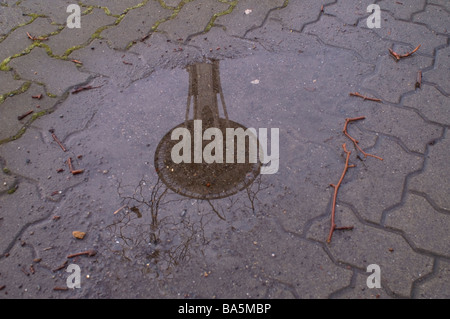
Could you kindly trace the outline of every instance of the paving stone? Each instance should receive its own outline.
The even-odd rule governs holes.
[[[204,31],[215,15],[218,15],[226,11],[230,8],[230,5],[223,3],[212,3],[206,0],[201,0],[197,1],[189,2],[185,4],[176,17],[176,19],[172,19],[160,24],[157,31],[165,33],[169,39],[174,40],[182,39],[186,40],[188,36],[196,34]]]
[[[51,1],[43,0],[37,0],[33,1],[21,1],[19,5],[22,9],[25,14],[34,14],[43,15],[47,17],[54,23],[61,25],[66,25],[67,19],[71,13],[67,13],[67,7],[72,4],[75,4],[75,2],[71,0],[64,0],[55,2]]]
[[[109,78],[115,83],[120,86],[125,86],[129,85],[131,81],[138,79],[151,71],[146,63],[138,54],[134,54],[127,52],[121,52],[110,48],[105,40],[101,40],[97,39],[84,48],[74,51],[71,57],[83,63],[81,70],[86,70],[94,74]]]
[[[139,41],[146,36],[158,26],[158,22],[169,18],[173,12],[163,8],[155,1],[151,1],[137,10],[132,10],[128,12],[119,24],[102,32],[102,37],[105,37],[113,48],[124,49],[133,41]]]
[[[446,47],[437,51],[435,64],[433,69],[423,73],[423,79],[427,81],[431,82],[437,85],[448,95],[450,94],[450,85],[447,80],[448,78],[447,66],[449,65],[450,61],[450,47]]]
[[[383,287],[379,288],[369,288],[367,284],[368,277],[373,273],[361,271],[363,272],[358,272],[355,276],[356,278],[349,287],[347,287],[338,293],[334,298],[339,299],[393,299],[386,291]]]
[[[357,210],[359,215],[365,220],[375,223],[380,223],[384,210],[400,202],[406,176],[412,172],[419,170],[424,160],[420,157],[404,152],[399,145],[384,138],[380,138],[375,147],[365,151],[373,154],[382,157],[383,161],[369,157],[362,163],[358,160],[351,162],[358,165],[349,171],[346,175],[343,183],[339,190],[339,194],[338,201],[350,204]],[[350,142],[348,145],[349,150],[354,150]],[[381,193],[376,190],[380,187],[384,188]]]
[[[314,34],[325,43],[329,45],[345,48],[352,50],[362,59],[372,63],[376,63],[380,56],[384,56],[389,45],[388,42],[384,41],[375,33],[368,29],[354,26],[342,22],[333,16],[324,15],[320,22],[307,25],[304,29],[304,32],[308,34]]]
[[[34,81],[41,82],[45,82],[49,93],[60,96],[71,87],[87,81],[89,74],[79,72],[73,62],[56,59],[48,56],[45,50],[41,48],[34,48],[30,53],[15,59],[11,60],[10,65],[19,73],[21,77]],[[35,62],[39,60],[39,64]]]
[[[433,259],[415,252],[401,236],[395,233],[387,231],[381,228],[372,227],[360,222],[355,216],[350,209],[340,204],[336,212],[336,222],[338,227],[349,226],[354,226],[354,229],[350,231],[335,231],[328,249],[337,262],[341,262],[363,270],[365,271],[369,265],[375,264],[380,266],[381,274],[381,287],[391,292],[396,296],[410,297],[413,283],[431,272],[433,267]],[[329,218],[325,220],[316,221],[309,230],[308,237],[323,242],[327,237],[330,225]]]
[[[424,153],[426,150],[427,143],[436,139],[442,135],[442,128],[439,126],[427,123],[414,111],[402,108],[394,107],[389,105],[378,103],[371,103],[365,110],[365,112],[359,112],[367,118],[364,122],[364,128],[374,132],[392,136],[400,139],[409,150],[419,153]],[[421,130],[414,129],[421,126]],[[387,123],[386,118],[390,119],[389,123]]]
[[[270,223],[258,232],[259,236],[237,235],[248,259],[248,264],[251,270],[256,271],[261,278],[266,278],[288,284],[294,289],[300,298],[325,298],[333,292],[349,284],[352,274],[352,272],[344,268],[336,267],[321,247],[287,233],[284,234],[271,228]],[[313,283],[321,282],[322,288],[320,288]]]
[[[317,37],[304,33],[292,32],[284,27],[281,23],[273,18],[269,18],[267,22],[261,27],[250,31],[246,34],[246,38],[253,41],[255,46],[261,46],[266,50],[270,52],[287,52],[296,53],[296,54],[308,51],[313,52],[313,51],[318,52],[322,45]]]
[[[270,17],[276,19],[281,20],[284,27],[290,29],[294,30],[301,31],[305,25],[316,21],[320,18],[321,14],[321,9],[322,5],[326,5],[334,2],[329,0],[325,1],[319,2],[312,0],[308,0],[306,1],[294,1],[289,3],[288,7],[278,10],[271,12]]]
[[[402,20],[397,20],[390,14],[386,13],[382,15],[383,23],[383,27],[371,29],[384,39],[392,41],[399,44],[408,44],[410,47],[408,51],[411,51],[420,44],[420,54],[425,54],[430,56],[434,54],[434,50],[438,47],[446,44],[447,38],[429,30],[426,26],[407,22]],[[367,29],[366,21],[360,21],[359,26]],[[397,51],[394,47],[394,51],[401,53],[406,53],[406,51]]]
[[[450,13],[443,8],[438,6],[427,5],[424,12],[420,12],[413,17],[413,21],[425,24],[432,28],[436,32],[445,34],[450,35]]]
[[[51,108],[55,102],[52,98],[48,97],[42,86],[31,84],[27,91],[24,93],[9,97],[0,106],[0,121],[2,129],[0,132],[0,141],[15,136],[25,124],[30,122],[34,115]],[[17,118],[25,114],[30,111],[34,112],[21,120]],[[43,98],[41,100],[33,99],[32,96],[36,96],[42,94]]]
[[[0,244],[0,251],[2,255],[8,251],[14,244],[20,244],[20,235],[28,226],[49,216],[52,210],[52,205],[41,201],[41,196],[36,186],[26,181],[20,181],[17,188],[13,194],[4,194],[0,195],[0,207],[2,208],[2,212],[14,212],[7,214],[2,214],[2,223],[0,224],[3,239]],[[28,201],[27,198],[34,198],[33,202]],[[6,162],[9,168],[11,163],[7,160]]]
[[[406,197],[406,202],[400,207],[389,213],[386,219],[386,226],[401,230],[410,241],[418,248],[433,252],[435,254],[450,257],[450,251],[447,243],[441,239],[447,237],[447,231],[450,226],[450,214],[436,211],[423,197],[409,193]]]
[[[428,0],[429,4],[432,4],[439,5],[445,8],[449,11],[450,11],[450,3],[448,1],[444,0]]]
[[[27,17],[22,15],[22,11],[18,8],[4,7],[2,6],[0,9],[0,39],[1,41],[1,36],[6,35],[14,28],[18,26],[26,23],[33,18]]]
[[[200,34],[191,38],[188,45],[197,48],[200,52],[196,54],[212,59],[222,59],[244,57],[255,53],[261,50],[262,46],[254,42],[242,40],[234,37],[230,37],[222,28],[214,27],[206,34],[208,35]]]
[[[375,2],[371,0],[359,0],[357,1],[336,1],[336,3],[333,3],[328,6],[324,7],[324,12],[326,15],[322,18],[325,18],[327,14],[338,18],[338,20],[344,24],[352,25],[356,26],[359,20],[370,15],[367,11],[368,6]],[[327,34],[322,33],[323,36]]]
[[[220,16],[216,19],[215,24],[222,26],[225,28],[227,34],[234,36],[244,36],[247,31],[261,26],[265,20],[270,11],[276,8],[282,8],[284,1],[282,0],[273,1],[267,0],[260,1],[256,0],[247,0],[245,1],[239,1],[237,5],[230,14]],[[251,10],[251,13],[245,14],[246,10]]]
[[[413,56],[407,59],[396,62],[393,58],[386,54],[379,59],[377,68],[374,74],[368,76],[362,83],[363,87],[370,89],[375,92],[384,92],[376,96],[384,101],[387,101],[393,103],[399,103],[401,96],[406,92],[414,90],[418,71],[431,65],[432,59],[421,56]],[[397,52],[400,50],[393,49]]]
[[[402,2],[398,2],[386,0],[381,0],[376,3],[381,7],[382,10],[386,10],[392,13],[396,18],[404,20],[410,20],[412,14],[419,11],[423,10],[424,6],[425,6],[426,0],[413,0]]]
[[[443,259],[439,259],[437,263],[437,269],[434,275],[429,279],[417,285],[415,297],[417,298],[432,299],[448,299],[450,296],[450,294],[446,288],[450,283],[450,261]]]
[[[69,53],[75,48],[86,46],[90,41],[95,33],[101,28],[111,25],[115,22],[116,18],[106,15],[102,9],[94,9],[92,12],[82,17],[82,25],[80,29],[75,28],[71,29],[66,27],[58,34],[50,37],[46,44],[50,47],[53,54],[59,56],[67,55]]]
[[[37,184],[37,188],[41,197],[51,201],[57,201],[70,188],[83,182],[88,176],[88,166],[80,167],[85,163],[76,157],[81,154],[63,152],[56,142],[52,138],[50,132],[42,133],[33,129],[28,129],[20,140],[29,141],[28,147],[20,146],[14,141],[6,144],[2,146],[2,150],[7,153],[4,157],[7,166],[10,170],[12,174],[24,176],[32,180]],[[67,159],[72,156],[73,164],[76,169],[85,169],[86,173],[73,176],[71,175],[67,165]],[[59,169],[63,169],[63,172],[58,172]],[[56,134],[61,135],[57,130]],[[69,145],[72,144],[64,142]]]
[[[0,72],[0,96],[3,94],[9,93],[13,91],[19,90],[26,82],[22,80],[15,80],[12,72]],[[5,96],[5,100],[7,97],[9,96]],[[0,101],[1,104],[4,101]]]
[[[57,31],[57,26],[50,24],[46,19],[42,18],[38,18],[31,23],[17,29],[10,33],[6,39],[0,43],[2,50],[0,50],[0,61],[4,61],[8,57],[14,56],[23,52],[34,43],[27,37],[27,31],[31,35],[36,37],[45,36],[53,32]]]
[[[434,145],[429,147],[429,152],[427,156],[425,167],[423,172],[411,178],[409,185],[409,188],[426,194],[437,206],[443,209],[450,210],[450,201],[448,196],[450,189],[447,182],[449,178],[449,173],[446,169],[446,165],[448,157],[448,151],[450,144],[450,139],[447,135],[445,138]]]
[[[450,115],[449,98],[443,95],[433,86],[423,84],[421,89],[411,95],[405,96],[402,103],[406,106],[415,108],[417,110],[427,118],[428,120],[446,125],[450,125]]]

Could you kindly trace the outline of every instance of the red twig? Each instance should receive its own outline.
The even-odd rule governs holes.
[[[52,138],[56,141],[63,151],[65,152],[67,151],[63,144],[62,143],[54,133],[54,131],[52,130],[50,130],[51,135],[52,133]]]
[[[347,150],[346,146],[345,142],[342,146],[346,155],[346,159],[345,166],[338,183],[336,185],[332,184],[331,185],[334,189],[333,203],[332,206],[331,225],[329,235],[327,241],[330,244],[333,233],[336,229],[353,229],[353,226],[340,228],[336,228],[335,219],[335,213],[337,197],[338,190],[345,176],[348,169],[349,168],[354,167],[354,165],[349,165],[349,160],[351,152]]]
[[[78,253],[72,254],[67,256],[68,259],[80,256],[86,255],[90,257],[94,256],[98,253],[94,250],[90,250],[86,251]]]
[[[396,59],[397,63],[400,59],[405,58],[411,55],[417,51],[421,46],[422,45],[418,45],[414,50],[405,54],[401,55],[389,48],[389,50],[390,54]]]
[[[44,37],[39,37],[31,36],[29,32],[27,32],[27,35],[30,40],[37,41],[45,41],[49,39]]]
[[[17,118],[19,121],[23,119],[34,112],[35,111],[31,110],[27,112],[17,117]]]
[[[366,119],[365,118],[364,116],[360,117],[352,118],[347,118],[345,122],[345,126],[344,127],[343,132],[353,143],[358,150],[366,157],[368,156],[376,158],[382,161],[384,160],[380,157],[367,153],[361,149],[362,148],[358,145],[359,141],[349,135],[347,129],[350,122]]]
[[[70,173],[71,171],[72,175],[76,175],[80,174],[84,172],[84,170],[74,170],[73,167],[71,158],[69,157],[67,161],[69,167]]]
[[[356,92],[348,94],[351,96],[354,96],[362,98],[365,100],[368,100],[377,102],[381,102],[382,100],[377,98],[373,98],[362,95],[360,93]]]

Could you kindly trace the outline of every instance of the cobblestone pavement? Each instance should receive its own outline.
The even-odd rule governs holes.
[[[322,0],[81,0],[81,29],[66,26],[71,0],[0,0],[0,298],[450,298],[450,169],[449,165],[450,89],[450,0]],[[219,199],[195,199],[164,180],[155,171],[157,147],[165,135],[185,118],[186,97],[203,98],[199,90],[211,91],[211,82],[230,118],[253,128],[279,128],[280,164],[276,175],[259,175],[248,187],[231,192]],[[338,190],[335,215],[337,227],[354,226],[351,230],[336,230],[327,243],[333,206],[334,184],[338,182],[347,161],[343,143],[350,152],[350,166]],[[369,29],[367,7],[374,2],[381,7],[381,27]],[[81,272],[80,288],[67,289],[69,263],[79,265]],[[365,157],[342,132],[346,118],[366,117],[348,124],[348,131],[365,151],[383,158]],[[368,288],[368,265],[380,265],[381,288]],[[214,72],[210,84],[201,85],[191,78],[207,64]],[[416,52],[397,61],[388,49],[404,55],[421,45]],[[68,255],[95,249],[96,254],[72,257]],[[380,102],[349,95],[356,92]],[[74,230],[86,234],[82,239],[74,237]],[[67,159],[71,157],[73,173],[68,168]]]

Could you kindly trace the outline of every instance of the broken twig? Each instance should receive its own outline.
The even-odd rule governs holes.
[[[400,59],[405,58],[410,56],[418,50],[421,46],[422,45],[418,45],[414,50],[405,54],[401,55],[394,51],[390,48],[389,49],[390,54],[395,58],[395,59],[397,63]]]
[[[354,92],[349,94],[350,96],[354,96],[362,98],[365,100],[373,101],[378,102],[382,102],[382,100],[381,99],[368,97],[363,95],[358,92]]]
[[[44,37],[39,37],[31,36],[29,32],[27,32],[27,35],[30,40],[37,41],[45,41],[49,39]]]
[[[66,257],[69,259],[80,256],[87,255],[89,257],[95,256],[98,253],[94,250],[90,250],[82,252],[69,255]]]
[[[331,185],[334,189],[333,203],[332,206],[331,225],[329,235],[326,243],[330,243],[334,231],[337,230],[344,230],[353,229],[353,226],[348,227],[336,228],[335,219],[335,213],[337,197],[338,190],[345,176],[348,169],[354,167],[354,165],[349,165],[349,160],[351,152],[347,150],[346,146],[345,142],[342,146],[344,151],[346,154],[346,160],[344,169],[338,182],[336,185],[332,184]]]
[[[358,145],[359,141],[349,135],[347,130],[348,126],[349,123],[352,122],[365,119],[364,115],[363,117],[349,118],[346,119],[343,131],[344,135],[348,137],[353,143],[356,148],[366,157],[368,156],[376,158],[382,161],[384,160],[380,157],[367,153],[361,149],[362,148]]]
[[[17,118],[19,121],[24,119],[26,117],[34,112],[35,111],[31,110],[27,112],[17,117]]]
[[[69,157],[67,161],[69,168],[69,169],[72,174],[72,175],[76,175],[80,174],[84,172],[85,171],[81,169],[79,170],[74,170],[73,167],[71,158]]]
[[[125,205],[121,207],[114,212],[113,215],[116,215],[118,213],[128,205]]]
[[[55,130],[50,130],[51,135],[52,133],[52,138],[56,141],[63,151],[66,152],[67,150],[62,143],[55,134],[54,131]]]

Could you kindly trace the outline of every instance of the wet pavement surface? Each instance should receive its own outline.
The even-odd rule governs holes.
[[[0,1],[0,7],[0,298],[450,298],[450,169],[449,164],[450,91],[449,70],[450,2],[445,0],[380,1],[182,0],[82,0],[80,29],[66,26],[68,1]],[[214,149],[214,157],[234,149],[233,163],[175,163],[171,152],[178,143],[170,138],[176,127],[190,134],[195,151],[196,120],[202,120],[201,134],[215,126],[225,142]],[[266,158],[279,148],[279,160],[238,163],[239,148],[226,145],[226,128],[254,128]],[[381,7],[381,27],[369,29],[367,8],[373,1]],[[79,265],[81,272],[80,288],[67,289],[68,265]],[[369,288],[367,267],[373,264],[380,265],[381,288]],[[347,119],[357,119],[348,123],[347,131],[357,144],[342,132]],[[332,214],[337,226],[330,239]],[[276,169],[269,174],[263,172],[270,164]],[[411,55],[397,61],[395,53]],[[202,140],[199,145],[208,147],[210,140]],[[250,158],[249,143],[243,153]],[[264,144],[264,128],[269,136]],[[368,99],[349,94],[357,92]],[[273,129],[279,129],[278,140]]]

